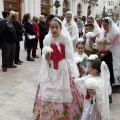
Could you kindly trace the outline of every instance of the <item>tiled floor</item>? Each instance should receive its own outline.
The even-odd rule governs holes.
[[[0,120],[34,120],[32,112],[32,110],[34,102],[35,95],[37,87],[37,83],[40,67],[40,59],[35,59],[35,62],[27,62],[26,59],[26,51],[25,51],[23,46],[23,42],[21,42],[21,61],[22,59],[24,61],[23,65],[19,65],[18,68],[12,69],[8,69],[8,72],[5,73],[0,70]],[[113,97],[113,102],[110,106],[111,112],[111,120],[120,120],[120,94],[114,94]],[[38,56],[40,54],[40,50],[38,50],[37,53]],[[1,53],[0,55],[0,65],[1,63]]]

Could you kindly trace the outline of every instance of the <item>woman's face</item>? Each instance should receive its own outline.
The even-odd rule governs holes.
[[[44,22],[44,17],[41,17],[40,20],[42,22]]]
[[[94,24],[94,21],[91,19],[87,19],[87,24]]]
[[[59,37],[61,31],[61,27],[58,21],[52,21],[50,24],[50,30],[52,34],[52,35],[54,38]]]
[[[105,31],[109,31],[109,24],[107,22],[103,22],[102,24]]]
[[[66,18],[67,23],[70,23],[72,19],[72,15],[68,14],[67,13]]]

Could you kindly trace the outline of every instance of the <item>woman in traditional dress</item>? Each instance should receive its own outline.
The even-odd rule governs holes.
[[[42,66],[39,78],[39,83],[36,96],[33,112],[36,120],[79,120],[81,116],[82,102],[83,98],[82,100],[81,94],[78,94],[78,92],[75,87],[73,83],[73,79],[78,77],[79,75],[76,64],[75,65],[73,54],[73,49],[72,44],[70,40],[69,34],[62,24],[62,23],[58,18],[54,18],[50,23],[50,30],[47,36],[45,37],[44,41],[44,45],[43,52],[46,46],[47,47],[52,48],[53,52],[49,53],[47,52],[43,54],[42,59]]]
[[[103,33],[102,37],[107,39],[110,44],[108,48],[112,53],[113,57],[113,66],[115,81],[115,85],[120,85],[120,31],[118,27],[117,29],[117,27],[111,18],[107,17],[103,19],[102,25],[103,25],[102,29],[102,33]]]
[[[78,41],[79,36],[78,32],[78,28],[74,20],[74,15],[73,17],[72,12],[68,11],[69,12],[66,12],[64,21],[63,22],[64,25],[67,29],[71,37],[71,40],[73,44],[74,52],[76,51],[76,45]]]

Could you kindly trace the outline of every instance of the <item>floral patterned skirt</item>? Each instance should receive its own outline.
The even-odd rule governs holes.
[[[81,117],[81,115],[83,107],[83,98],[81,94],[79,93],[78,92],[75,86],[72,81],[71,86],[71,90],[73,97],[73,101],[70,103],[64,103],[50,102],[42,101],[38,96],[40,89],[40,85],[38,85],[38,87],[37,91],[34,105],[33,112],[35,119],[36,120],[79,120]]]

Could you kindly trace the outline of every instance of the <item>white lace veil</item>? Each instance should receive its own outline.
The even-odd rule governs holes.
[[[76,32],[78,33],[78,28],[74,20],[74,17],[71,11],[67,11],[65,15],[65,17],[63,21],[63,23],[64,27],[67,22],[66,19],[66,15],[69,14],[72,16],[72,17],[70,24],[71,22],[74,26],[74,29],[77,30]]]
[[[110,17],[106,17],[103,19],[108,19],[109,26],[109,30],[107,34],[106,38],[111,41],[115,39],[114,38],[117,36],[115,35],[120,35],[120,30]],[[104,35],[105,31],[102,25],[102,36],[104,39]]]
[[[64,25],[67,29],[70,35],[73,46],[74,50],[75,53],[76,49],[76,45],[78,41],[79,36],[78,33],[78,28],[76,22],[74,21],[74,17],[72,13],[73,12],[68,11],[68,13],[67,11],[65,15],[67,15],[71,15],[72,17],[71,21],[70,22],[70,26],[68,22],[67,24],[66,17],[66,16],[65,17],[63,21],[63,27]]]
[[[70,48],[68,49],[70,49],[72,53],[71,52],[72,56],[74,56],[74,52],[72,43],[71,38],[69,33],[62,22],[59,18],[52,18],[54,19],[58,21],[59,21],[62,26],[62,29],[60,34],[63,35],[67,36],[67,37],[69,40],[70,44]],[[48,46],[50,46],[50,44],[53,39],[52,35],[50,30],[49,29],[49,33],[45,36],[44,43],[45,44]],[[74,64],[72,65],[75,71],[74,71],[76,79],[79,75],[78,70],[78,69],[76,65],[77,64]],[[59,44],[56,40],[56,44],[59,50]],[[62,42],[63,41],[64,43],[64,40],[60,41]]]
[[[110,90],[109,88],[110,86],[110,75],[108,67],[104,61],[101,63],[101,81],[100,90],[96,92],[98,93],[96,95],[98,110],[99,110],[101,114],[102,120],[110,120],[109,105],[109,96],[110,92],[109,94]]]
[[[61,28],[62,26],[61,35],[65,35],[70,38],[70,34],[69,33],[65,27],[60,19],[56,17],[57,18],[53,18],[53,21],[55,19],[60,22],[61,26],[62,24]],[[45,36],[44,43],[49,41],[48,40],[48,38],[51,43],[52,35],[52,34],[50,30],[49,29],[49,33]]]

